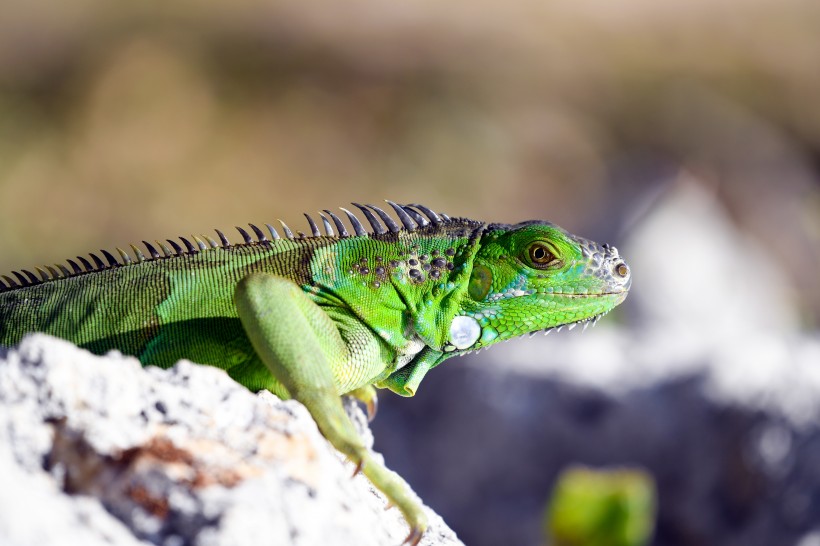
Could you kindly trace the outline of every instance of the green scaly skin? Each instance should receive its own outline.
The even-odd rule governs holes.
[[[387,388],[403,396],[413,396],[426,373],[446,359],[528,333],[597,319],[623,301],[631,283],[629,270],[614,248],[576,237],[549,222],[535,221],[513,225],[491,224],[439,215],[420,205],[400,206],[390,202],[402,225],[376,207],[360,207],[374,230],[368,234],[355,216],[345,210],[356,234],[350,237],[340,219],[326,210],[340,234],[334,236],[330,222],[323,217],[328,235],[321,235],[310,217],[311,236],[293,236],[287,227],[283,238],[272,228],[270,240],[254,225],[255,239],[240,230],[246,243],[231,246],[220,232],[221,245],[206,236],[183,249],[174,240],[158,244],[165,257],[148,244],[149,260],[134,246],[135,260],[120,250],[121,261],[104,252],[108,265],[92,254],[94,265],[79,256],[87,272],[70,260],[73,272],[61,265],[39,273],[42,280],[26,270],[0,279],[0,345],[15,345],[27,332],[42,331],[71,341],[99,355],[113,349],[139,357],[141,363],[169,367],[182,358],[223,368],[231,377],[253,391],[267,389],[281,397],[297,399],[308,408],[326,438],[345,455],[400,509],[411,527],[408,543],[416,544],[427,526],[424,513],[401,479],[372,458],[341,406],[340,395],[350,394],[366,402],[371,415],[375,408],[375,387]]]

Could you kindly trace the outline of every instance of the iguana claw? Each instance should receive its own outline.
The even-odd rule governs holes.
[[[360,460],[356,466],[352,475],[351,478],[355,478],[362,470],[364,464],[364,460]]]
[[[422,529],[415,527],[411,527],[410,532],[403,542],[402,545],[406,544],[410,546],[416,546],[420,541],[422,537],[424,532]]]
[[[378,397],[374,397],[366,403],[366,408],[367,412],[368,422],[372,422],[376,415],[378,408]]]
[[[367,411],[368,422],[372,422],[376,415],[378,407],[378,397],[375,388],[371,385],[366,385],[347,393],[347,394],[364,403]]]

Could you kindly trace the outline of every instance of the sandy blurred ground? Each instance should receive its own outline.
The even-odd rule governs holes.
[[[5,2],[0,18],[0,270],[27,268],[102,248],[280,218],[299,224],[300,212],[385,199],[422,203],[450,214],[495,221],[547,218],[581,234],[618,244],[682,169],[697,174],[729,209],[734,222],[761,242],[766,253],[749,257],[748,276],[762,260],[784,266],[799,295],[806,327],[816,327],[820,316],[820,31],[820,4],[813,0],[716,0],[541,2],[514,0],[503,3],[423,0],[407,4],[358,0],[337,5],[295,2],[224,1],[129,4],[81,0],[70,2]],[[688,266],[685,247],[658,249]]]

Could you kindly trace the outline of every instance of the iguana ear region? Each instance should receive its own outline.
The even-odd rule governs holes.
[[[480,264],[474,265],[468,286],[468,293],[471,298],[476,301],[483,301],[491,289],[493,277],[491,271],[487,266]]]

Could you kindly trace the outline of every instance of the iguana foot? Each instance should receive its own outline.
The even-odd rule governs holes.
[[[387,498],[388,506],[396,506],[401,512],[409,526],[411,532],[402,544],[408,544],[415,546],[420,540],[427,528],[427,518],[420,503],[410,491],[409,486],[396,474],[388,469],[378,461],[373,459],[370,452],[366,451],[363,455],[361,466],[362,471],[368,478]]]

